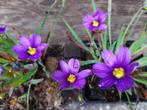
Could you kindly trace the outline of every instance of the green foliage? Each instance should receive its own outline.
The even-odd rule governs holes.
[[[42,34],[43,28],[44,30],[45,25],[48,20],[49,14],[46,14],[42,22],[40,22],[39,26],[36,28],[35,33],[40,34]]]
[[[147,56],[145,56],[141,58],[136,61],[137,62],[138,62],[140,67],[147,66]]]
[[[6,53],[11,55],[15,55],[14,54],[12,51],[12,49],[16,42],[16,39],[12,36],[9,35],[8,37],[6,34],[3,34],[0,38],[0,53]]]
[[[96,11],[97,9],[96,5],[95,0],[91,0],[92,5],[94,13]]]
[[[147,77],[147,72],[143,72],[137,75],[139,75],[139,76],[143,77]]]
[[[111,46],[110,44],[109,51],[110,49],[113,53],[114,51],[116,46],[116,42],[115,40]]]
[[[147,80],[140,79],[136,78],[132,78],[134,79],[136,83],[141,83],[139,84],[147,85]]]
[[[108,33],[110,46],[112,44],[112,40],[111,29],[111,21],[112,7],[112,0],[108,0]]]
[[[137,53],[138,50],[141,49],[144,44],[147,43],[147,39],[146,36],[145,38],[146,34],[144,31],[140,36],[138,40],[137,40],[131,45],[130,49],[133,55],[136,53]]]
[[[37,72],[38,68],[38,67],[35,63],[33,69],[26,73],[20,75],[12,78],[10,77],[11,78],[6,78],[6,80],[4,80],[4,81],[0,86],[2,88],[16,87],[17,87],[24,83],[28,80]]]
[[[124,39],[125,39],[123,35],[125,29],[126,28],[122,27],[120,33],[119,31],[119,35],[117,39],[116,46],[116,50],[122,46],[124,45]]]
[[[138,16],[141,12],[142,14],[142,6],[137,12],[136,14],[135,12],[135,14],[129,23],[124,32],[122,36],[124,38],[126,38],[128,33],[129,33],[131,29],[135,22],[136,25],[137,22],[135,21],[139,21],[137,20],[142,16]]]
[[[71,33],[73,38],[75,39],[73,40],[76,40],[85,50],[89,52],[90,51],[86,45],[85,45],[80,37],[74,30],[68,23],[65,19],[64,22],[67,27]]]
[[[98,60],[87,60],[85,61],[81,61],[81,66],[84,66],[93,64],[98,63]]]
[[[104,32],[102,38],[102,46],[103,50],[106,50],[107,48],[107,32]]]

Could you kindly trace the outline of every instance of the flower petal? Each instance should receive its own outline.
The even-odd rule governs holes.
[[[38,47],[41,43],[41,36],[38,34],[31,34],[30,37],[31,46],[34,47]]]
[[[110,75],[111,76],[108,76],[100,80],[100,83],[97,85],[102,89],[108,89],[112,87],[117,81],[114,77]]]
[[[60,89],[63,90],[70,87],[70,85],[67,81],[63,81],[61,82],[60,83]]]
[[[103,12],[101,12],[99,18],[98,18],[100,22],[104,22],[106,20],[107,16],[107,14]]]
[[[37,49],[40,51],[42,51],[46,49],[47,47],[48,49],[48,44],[44,43],[40,45],[39,45]]]
[[[0,25],[0,34],[3,34],[7,32],[7,30],[8,30],[6,25]]]
[[[93,17],[90,15],[86,15],[83,19],[83,25],[89,27],[91,24],[93,20]]]
[[[101,12],[102,11],[98,10],[93,14],[93,18],[96,20],[98,20],[99,16],[100,18],[101,13]]]
[[[76,81],[73,85],[74,88],[77,89],[81,89],[85,87],[86,82],[85,78],[80,79],[76,80]]]
[[[29,40],[26,36],[22,36],[20,39],[20,44],[23,45],[27,50],[31,45]]]
[[[108,50],[104,50],[102,53],[102,57],[104,61],[107,65],[111,67],[112,66],[116,63],[116,57],[112,52]]]
[[[110,66],[109,68],[106,64],[102,63],[96,63],[98,64],[94,64],[92,69],[93,73],[97,75],[98,77],[102,78],[106,77],[109,73],[110,72],[111,72]]]
[[[116,88],[119,90],[117,91],[124,92],[129,89],[133,87],[134,85],[134,80],[129,76],[125,76],[124,78],[120,79],[116,85]]]
[[[122,47],[118,49],[117,54],[116,53],[117,60],[120,64],[125,65],[129,64],[131,60],[131,54],[130,50],[126,47]]]
[[[95,31],[96,30],[98,26],[97,27],[92,25],[90,25],[89,28],[91,31]]]
[[[129,73],[133,73],[135,69],[139,66],[139,63],[132,63],[132,65],[131,63],[127,69],[126,73],[131,74]]]
[[[105,24],[101,24],[98,26],[99,30],[106,30],[107,29],[107,25]]]
[[[18,55],[18,59],[21,60],[26,60],[29,56],[27,52],[26,53],[26,48],[20,45],[17,45],[13,47],[13,51]]]
[[[51,76],[52,78],[53,79],[58,82],[63,83],[61,82],[67,79],[65,78],[69,75],[68,74],[61,71],[60,71],[56,70],[58,71],[53,72]]]
[[[78,59],[75,59],[73,58],[69,60],[68,64],[71,72],[73,73],[77,73],[79,71],[80,67],[80,63]]]
[[[31,55],[30,58],[30,60],[35,61],[39,59],[40,57],[41,59],[42,53],[43,52],[38,51],[35,55]]]
[[[70,69],[68,65],[65,61],[61,60],[60,63],[60,67],[63,72],[68,73],[70,72]]]
[[[90,75],[91,71],[90,69],[86,69],[82,71],[76,74],[76,75],[78,79],[85,78]]]

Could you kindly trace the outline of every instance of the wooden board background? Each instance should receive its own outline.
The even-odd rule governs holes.
[[[43,18],[48,8],[49,7],[53,4],[54,0],[0,0],[0,24],[7,24],[9,27],[9,31],[18,38],[21,35],[25,35],[29,33],[34,31],[36,27]],[[113,26],[112,24],[113,29],[114,37],[117,37],[117,35],[122,26],[127,24],[130,20],[131,18],[143,3],[143,0],[113,0],[113,15],[112,20]],[[84,14],[89,12],[90,13],[92,12],[92,8],[90,2],[89,4],[89,0],[66,0],[65,8],[63,17],[77,30],[79,34],[83,37],[85,34],[81,28],[82,20],[82,18]],[[55,32],[52,36],[51,41],[51,43],[56,44],[54,43],[62,44],[69,41],[66,31],[67,31],[63,22],[61,18],[56,27]],[[58,13],[61,7],[61,1],[63,0],[58,0],[59,2],[52,10],[49,17],[48,21],[46,25],[43,33],[42,36],[46,37],[48,33],[52,28]],[[147,16],[145,15],[144,15],[137,25],[135,29],[135,33],[134,34],[130,39],[134,39],[138,37],[138,31],[142,30],[144,24],[147,20]],[[101,8],[105,10],[107,9],[107,1],[109,0],[96,0],[97,6],[99,8]]]

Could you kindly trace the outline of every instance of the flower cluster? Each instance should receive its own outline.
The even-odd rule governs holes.
[[[83,21],[83,25],[88,28],[90,29],[88,30],[95,31],[97,29],[102,30],[106,30],[107,29],[107,25],[103,22],[106,20],[107,16],[107,14],[102,11],[98,10],[92,15],[87,14],[84,18]]]
[[[115,56],[110,50],[106,50],[102,52],[102,57],[104,61],[104,63],[100,62],[96,64],[93,65],[92,72],[101,79],[98,85],[101,89],[108,89],[112,87],[114,85],[116,85],[116,87],[120,92],[124,92],[134,86],[134,82],[131,76],[130,75],[138,66],[140,64],[136,63],[130,63],[131,61],[131,54],[130,50],[126,47],[123,47],[119,48]],[[60,89],[65,89],[71,87],[78,89],[82,89],[85,85],[86,81],[85,78],[91,74],[91,71],[88,69],[84,70],[79,72],[80,64],[80,62],[76,59],[70,59],[68,63],[68,65],[65,61],[61,60],[60,62],[60,66],[61,70],[56,71],[52,74],[52,78],[61,84]]]
[[[65,61],[61,60],[60,62],[60,66],[61,70],[56,71],[52,74],[52,78],[60,83],[60,89],[65,89],[71,87],[78,89],[82,89],[85,85],[86,84],[86,80],[85,78],[91,74],[91,70],[87,69],[83,70],[79,72],[80,67],[80,63],[79,60],[75,59],[70,59],[68,63],[68,65]]]
[[[134,82],[130,75],[137,67],[138,65],[138,63],[131,63],[130,65],[131,59],[131,54],[130,50],[126,47],[123,47],[119,48],[115,56],[111,51],[107,50],[103,51],[102,53],[102,57],[105,63],[101,63],[101,62],[94,65],[92,70],[97,76],[101,78],[100,83],[99,82],[98,86],[103,89],[108,89],[112,87],[114,85],[116,85],[116,89],[117,87],[118,91],[123,92],[133,87],[134,86]]]
[[[142,41],[145,39],[141,36],[140,40],[131,47],[126,47],[123,45],[127,42],[124,42],[125,37],[127,34],[128,28],[124,31],[121,40],[121,36],[113,43],[111,36],[111,24],[110,19],[108,15],[108,31],[107,26],[105,22],[107,18],[107,13],[100,10],[98,10],[91,15],[88,14],[84,16],[82,25],[86,27],[86,31],[88,35],[88,46],[83,42],[82,38],[79,37],[72,27],[64,20],[65,24],[69,29],[74,37],[73,36],[73,40],[75,44],[83,49],[85,49],[88,54],[91,55],[91,59],[87,61],[83,61],[84,66],[89,64],[91,68],[87,68],[81,69],[81,63],[78,59],[72,58],[67,62],[61,59],[59,63],[60,69],[55,71],[51,74],[51,78],[60,84],[60,89],[62,90],[70,88],[77,89],[79,90],[84,88],[86,84],[87,77],[92,76],[93,78],[98,77],[98,83],[97,87],[101,89],[109,89],[115,87],[120,93],[125,92],[130,89],[134,87],[135,83],[135,78],[133,79],[132,74],[136,69],[136,68],[140,66],[140,62],[133,59],[132,58],[136,53],[140,54],[146,47],[142,47],[142,43],[146,43],[147,41]],[[14,83],[19,85],[30,79],[37,71],[38,67],[43,67],[42,71],[46,74],[47,78],[50,78],[49,71],[41,60],[44,50],[48,48],[48,44],[41,42],[41,36],[38,34],[32,34],[29,36],[21,36],[19,43],[15,43],[15,39],[11,38],[6,34],[7,30],[7,26],[1,24],[0,29],[0,36],[6,36],[6,40],[1,43],[5,44],[4,48],[2,52],[5,51],[5,48],[10,48],[6,54],[7,60],[12,60],[9,67],[10,72],[17,71],[21,73],[21,69],[28,65],[28,60],[30,60],[33,65],[36,65],[31,68],[33,72],[32,72],[27,76],[20,75],[19,79],[24,79],[26,79],[22,81],[14,82],[17,80],[10,80]],[[5,65],[0,64],[0,76],[4,76],[3,75],[7,69],[5,69]],[[7,37],[13,45],[8,46]],[[90,83],[96,83],[91,79]],[[102,33],[107,30],[105,34]],[[138,45],[137,47],[132,47]],[[89,87],[94,87],[90,85]],[[107,37],[108,34],[109,40]],[[97,41],[94,40],[97,38]],[[96,32],[98,29],[98,33]],[[43,61],[47,59],[45,59],[45,57]],[[15,53],[17,56],[16,58]],[[25,61],[27,62],[20,62]],[[10,78],[5,78],[8,79]]]
[[[13,47],[13,51],[17,54],[18,54],[18,59],[20,60],[24,60],[29,59],[33,61],[35,61],[41,57],[42,56],[42,52],[48,47],[48,44],[44,43],[41,43],[41,39],[40,35],[36,34],[31,34],[30,37],[24,36],[23,35],[20,39],[20,44],[17,44],[17,45]]]

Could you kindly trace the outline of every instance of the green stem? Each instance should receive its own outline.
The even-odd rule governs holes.
[[[129,105],[129,109],[132,110],[133,110],[131,102],[129,96],[127,92],[125,92]]]
[[[95,0],[91,0],[92,5],[94,13],[95,12],[96,12],[97,7],[96,6]]]
[[[41,60],[42,59],[38,60],[38,62],[42,68],[47,78],[50,79],[50,74],[49,76],[50,73],[49,72],[44,65]]]
[[[31,87],[32,84],[29,84],[27,95],[27,110],[29,110],[29,103],[30,97],[29,99]]]
[[[111,33],[111,21],[112,7],[112,0],[108,0],[108,33],[110,46],[112,44]]]
[[[78,96],[78,100],[82,105],[84,102],[84,100],[80,89],[79,91]]]

